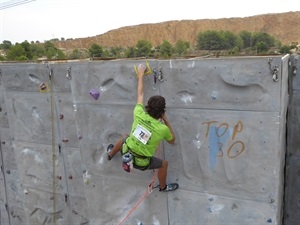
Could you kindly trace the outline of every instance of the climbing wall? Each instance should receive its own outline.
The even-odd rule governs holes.
[[[163,141],[157,151],[157,156],[169,161],[167,182],[177,182],[181,186],[173,193],[162,193],[155,189],[149,192],[148,188],[152,181],[157,184],[156,171],[135,171],[128,173],[123,170],[119,153],[109,162],[106,158],[106,147],[131,130],[132,113],[136,100],[137,81],[134,66],[147,61],[143,60],[128,60],[36,63],[0,64],[1,85],[0,104],[1,173],[0,178],[0,223],[10,225],[37,225],[41,224],[74,225],[156,224],[188,225],[261,224],[281,225],[282,213],[286,115],[288,101],[287,80],[288,56],[254,57],[207,59],[147,60],[154,73],[144,76],[145,103],[151,95],[163,95],[166,99],[168,116],[176,136],[176,142],[173,146]]]
[[[286,174],[284,210],[284,225],[295,225],[300,224],[300,140],[299,136],[300,130],[300,72],[300,59],[299,55],[292,55],[291,60],[290,59],[291,65],[289,70],[290,84],[290,89],[289,93],[290,97],[290,101],[288,113],[287,134],[287,144],[286,167]]]

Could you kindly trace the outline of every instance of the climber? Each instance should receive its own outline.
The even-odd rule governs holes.
[[[143,77],[147,69],[145,65],[141,64],[137,67],[138,71],[137,102],[133,112],[134,118],[130,135],[125,135],[114,144],[110,144],[107,148],[107,154],[108,160],[111,160],[117,152],[121,151],[122,155],[130,155],[132,159],[133,168],[141,170],[158,169],[159,190],[164,192],[176,190],[179,186],[177,183],[166,184],[168,161],[155,157],[154,155],[161,141],[165,140],[170,144],[175,144],[175,136],[169,121],[165,113],[166,103],[164,97],[158,95],[150,97],[145,108],[143,104],[144,96],[144,90]],[[130,168],[123,168],[129,173]]]

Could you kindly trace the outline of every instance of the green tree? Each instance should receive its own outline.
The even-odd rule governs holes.
[[[22,46],[22,45],[17,43],[9,49],[6,55],[6,58],[9,60],[23,60],[27,59],[26,55],[26,51],[25,50]]]
[[[280,53],[283,54],[290,54],[291,48],[292,50],[291,46],[285,45],[283,45],[280,49]]]
[[[29,59],[25,56],[23,55],[21,56],[19,56],[14,59],[17,61],[25,61]]]
[[[173,54],[174,50],[173,45],[172,47],[171,43],[166,40],[165,39],[161,45],[160,44],[159,51],[161,56],[165,58],[167,58],[171,56]]]
[[[207,30],[209,31],[200,32],[197,36],[197,47],[198,49],[207,50],[220,50],[225,49],[225,40],[224,36],[222,36],[220,32],[211,30]]]
[[[254,32],[252,36],[253,42],[253,46],[256,46],[257,48],[257,45],[264,45],[268,47],[269,48],[275,46],[275,38],[266,33],[256,32],[255,33]]]
[[[142,56],[146,57],[150,56],[151,52],[152,45],[150,41],[144,40],[139,40],[136,45],[135,52],[135,56],[140,57],[144,57]]]
[[[58,49],[56,49],[56,52],[55,59],[66,59],[66,55],[65,54],[62,50]]]
[[[224,44],[224,48],[227,49],[232,49],[236,47],[240,49],[243,47],[243,42],[241,38],[237,35],[230,31],[220,31],[220,33],[224,39],[225,40]]]
[[[135,52],[133,47],[130,47],[126,49],[124,55],[125,53],[125,57],[127,58],[131,58],[135,57]]]
[[[3,44],[0,44],[0,49],[7,50],[8,50],[13,46],[11,42],[7,40],[5,40],[1,43]]]
[[[266,42],[262,41],[260,41],[255,44],[255,46],[258,54],[259,53],[266,52],[269,48],[269,47]]]
[[[174,51],[179,55],[181,56],[182,55],[186,53],[190,46],[190,43],[179,39],[177,42],[176,42]]]
[[[104,49],[103,52],[102,57],[110,57],[111,55],[111,54],[108,49]]]
[[[73,49],[72,53],[70,54],[68,58],[71,59],[77,59],[81,58],[81,54],[79,50],[77,49]]]
[[[53,47],[47,47],[46,50],[45,54],[47,58],[47,59],[51,59],[55,58],[56,54],[56,49]]]
[[[33,57],[33,55],[31,49],[31,45],[26,39],[25,41],[21,43],[21,45],[24,49],[25,51],[25,55],[30,61]]]
[[[50,41],[46,41],[43,45],[44,45],[45,51],[47,51],[51,48],[56,49],[55,45]]]
[[[95,43],[94,44],[93,43],[89,49],[89,53],[90,57],[102,57],[103,55],[103,50],[102,46],[99,45]]]
[[[56,47],[55,46],[51,41],[46,41],[44,44],[45,54],[48,60],[49,59],[65,59],[67,58],[64,52],[59,49]]]
[[[252,33],[248,31],[241,31],[239,34],[240,38],[242,39],[244,48],[248,48],[252,46]]]
[[[110,50],[110,56],[120,58],[123,50],[121,47],[112,47]]]
[[[38,44],[32,43],[30,46],[32,57],[32,59],[36,60],[37,59],[44,56],[45,54],[45,50],[43,45],[42,44]]]

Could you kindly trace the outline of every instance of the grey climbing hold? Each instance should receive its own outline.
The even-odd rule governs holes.
[[[233,203],[231,208],[233,211],[237,211],[238,206],[237,205],[236,203]]]

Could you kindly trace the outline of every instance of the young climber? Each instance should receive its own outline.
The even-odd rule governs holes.
[[[137,102],[133,112],[134,118],[130,135],[126,135],[119,139],[114,145],[110,144],[107,149],[107,156],[109,161],[120,150],[123,155],[129,152],[133,159],[132,158],[133,167],[140,170],[154,169],[158,169],[159,191],[171,191],[175,190],[180,186],[176,183],[166,184],[168,161],[155,157],[154,155],[161,141],[165,140],[171,144],[175,144],[175,136],[165,112],[166,103],[164,97],[160,96],[154,96],[150,97],[146,107],[143,106],[144,94],[144,88],[143,79],[146,69],[144,65],[140,64],[138,68]]]

